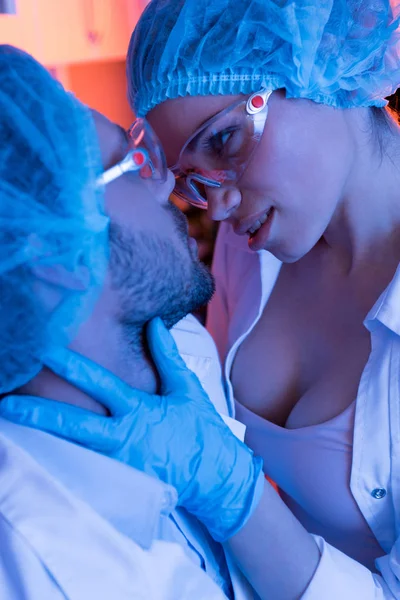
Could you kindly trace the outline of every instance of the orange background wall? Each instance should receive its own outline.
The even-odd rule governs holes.
[[[125,61],[118,61],[114,62],[108,62],[82,63],[70,65],[68,69],[68,78],[65,85],[78,96],[83,102],[105,114],[109,118],[127,128],[132,122],[134,118],[129,106],[127,99],[125,68]]]
[[[133,116],[127,103],[125,73],[125,58],[131,34],[147,0],[16,0],[17,15],[0,15],[0,43],[9,43],[27,51],[48,68],[63,84],[65,88],[75,93],[82,101],[103,113],[111,119],[126,127],[132,122]]]

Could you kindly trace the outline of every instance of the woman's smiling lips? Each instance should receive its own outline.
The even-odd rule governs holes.
[[[267,220],[269,215],[272,210],[272,207],[269,207],[261,212],[253,215],[245,219],[243,219],[233,225],[233,229],[237,235],[254,235],[257,231]]]
[[[274,208],[271,208],[268,212],[267,217],[263,224],[253,233],[249,236],[248,244],[249,248],[253,251],[257,251],[265,248],[267,244],[269,237],[274,215],[275,213]]]

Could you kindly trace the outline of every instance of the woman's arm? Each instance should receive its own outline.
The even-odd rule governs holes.
[[[383,575],[374,574],[362,565],[325,542],[322,538],[309,534],[297,520],[270,484],[266,480],[263,495],[255,511],[239,532],[227,541],[227,545],[251,584],[263,600],[400,600],[400,537],[396,542],[390,554],[378,559],[377,565]]]
[[[227,544],[242,570],[262,600],[297,600],[301,598],[308,586],[317,568],[321,555],[318,547],[314,539],[297,520],[283,502],[272,486],[266,480],[264,488],[264,493],[256,510],[241,530],[227,542]]]

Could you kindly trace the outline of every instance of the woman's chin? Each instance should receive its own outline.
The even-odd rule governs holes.
[[[276,243],[265,249],[272,254],[280,261],[286,264],[289,264],[297,262],[305,256],[312,248],[312,246],[301,245],[301,247],[290,244],[282,244]]]

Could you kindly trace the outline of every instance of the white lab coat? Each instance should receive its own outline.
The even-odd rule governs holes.
[[[178,544],[154,540],[149,549],[145,550],[114,527],[87,504],[75,496],[37,463],[28,453],[0,432],[0,600],[223,600],[225,596],[210,578],[198,567],[191,562]],[[131,469],[132,475],[147,479],[147,476]],[[152,479],[152,485],[164,485]]]
[[[329,544],[319,536],[314,536],[321,552],[321,561],[301,600],[400,600],[400,265],[393,280],[366,316],[364,324],[370,333],[372,350],[362,375],[357,395],[353,444],[353,458],[350,485],[351,491],[364,517],[382,548],[382,556],[375,561],[380,574],[376,574]],[[281,264],[276,258],[266,251],[255,253],[248,249],[246,237],[236,236],[229,224],[221,223],[214,257],[213,270],[217,280],[217,291],[209,308],[208,327],[216,342],[224,367],[229,415],[234,416],[234,395],[230,379],[233,362],[238,349],[258,321],[269,298],[278,276]]]
[[[19,426],[0,418],[0,546],[3,550],[0,556],[0,600],[62,598],[99,598],[136,598],[139,591],[148,600],[190,598],[194,600],[226,598],[212,580],[222,584],[215,567],[210,541],[192,516],[173,510],[176,499],[166,511],[165,505],[172,501],[163,499],[163,492],[169,487],[118,462],[40,431]],[[245,427],[229,417],[222,382],[220,365],[215,345],[209,333],[190,315],[179,323],[173,332],[184,359],[200,380],[221,414],[237,436],[243,439]],[[20,534],[17,523],[6,517],[6,506],[2,501],[2,492],[7,489],[7,482],[15,478],[25,482],[18,488],[14,486],[8,497],[30,523],[31,531],[42,546],[35,548],[28,537]],[[229,554],[226,558],[229,569],[235,600],[251,600],[258,598]],[[129,571],[135,567],[140,573],[134,577],[136,588],[130,580],[127,593],[122,591],[126,576],[119,575],[113,595],[107,595],[114,586],[114,563],[124,564],[117,557],[128,547]],[[69,525],[70,520],[78,525],[81,538],[75,542],[72,538],[73,529]],[[48,524],[42,521],[36,508],[46,506]],[[80,582],[76,591],[63,583],[63,579]],[[55,537],[47,535],[50,529],[56,529],[55,524],[64,530]],[[96,543],[95,552],[89,549],[100,534],[106,537],[101,544]],[[13,464],[1,460],[1,451],[6,455],[15,457]],[[74,506],[68,520],[65,516],[65,504]],[[165,516],[171,513],[172,527],[169,518],[159,518],[162,504]],[[113,539],[113,546],[108,543],[106,533]],[[52,557],[50,565],[44,559],[45,555]],[[138,485],[142,491],[141,497],[136,496]],[[95,586],[89,596],[90,585]]]

